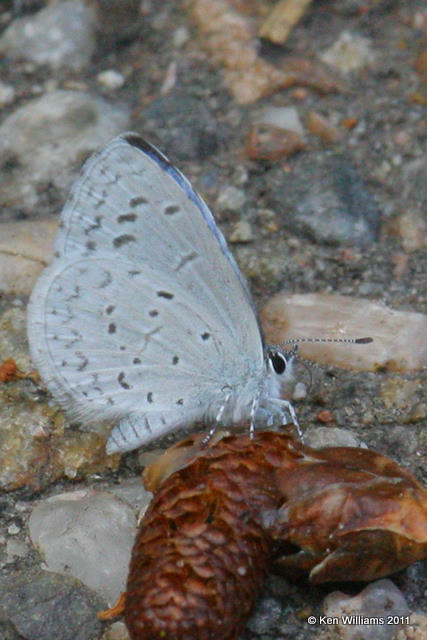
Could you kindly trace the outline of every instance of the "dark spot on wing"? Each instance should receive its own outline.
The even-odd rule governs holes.
[[[127,390],[131,388],[131,386],[124,380],[125,376],[125,374],[124,372],[120,372],[117,379],[121,387]]]
[[[174,355],[176,356],[173,356],[172,360],[172,364],[174,365],[178,364],[179,360],[178,356]]]
[[[141,359],[137,357],[136,356],[133,360],[133,364],[141,364]]]
[[[96,242],[92,241],[88,241],[86,244],[86,248],[91,251],[93,251],[96,247]]]
[[[114,334],[116,332],[116,328],[117,328],[115,323],[110,323],[108,326],[108,333],[110,334]]]
[[[112,277],[110,272],[105,270],[104,272],[105,274],[104,280],[99,284],[97,288],[105,288],[110,285],[112,281]]]
[[[149,403],[153,403],[153,394],[152,392],[148,392],[147,395],[147,402]]]
[[[118,248],[122,246],[136,241],[136,239],[134,235],[130,234],[124,234],[120,236],[118,236],[113,240],[113,244],[115,248]]]
[[[110,305],[106,308],[106,312],[108,315],[112,315],[111,314],[115,309],[116,308],[115,305]]]
[[[137,218],[136,214],[132,213],[126,213],[128,214],[123,214],[117,217],[117,222],[120,224],[126,222],[135,222],[135,221]]]
[[[183,405],[184,403],[184,402],[183,398],[181,398],[175,403],[178,405]]]
[[[207,332],[205,332],[201,334],[201,339],[205,341],[209,339],[211,334]]]
[[[154,317],[158,316],[159,314],[158,310],[154,309],[149,311],[149,316]]]
[[[138,197],[131,198],[129,201],[129,206],[132,208],[134,208],[141,204],[148,204],[148,200],[142,196],[136,196]]]
[[[164,212],[165,215],[173,215],[180,211],[180,207],[177,205],[169,205],[165,207]]]
[[[160,297],[170,300],[174,298],[174,296],[172,293],[165,291],[164,291],[160,290],[162,291],[157,291],[157,296]]]
[[[82,371],[87,367],[88,363],[89,363],[88,358],[80,356],[79,356],[82,360],[80,364],[77,368],[78,371]]]

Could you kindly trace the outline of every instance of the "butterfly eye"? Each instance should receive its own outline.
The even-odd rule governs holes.
[[[287,363],[285,356],[279,352],[270,352],[269,356],[271,364],[276,374],[280,375],[284,373],[286,369]]]

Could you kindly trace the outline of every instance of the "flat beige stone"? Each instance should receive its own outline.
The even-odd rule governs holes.
[[[269,301],[261,313],[261,319],[267,343],[280,344],[290,339],[303,338],[325,338],[338,339],[368,337],[374,338],[371,344],[353,344],[328,343],[318,344],[302,343],[299,348],[300,355],[307,359],[344,368],[373,371],[380,369],[402,372],[415,371],[427,366],[427,314],[393,310],[379,303],[347,296],[320,294],[298,294],[292,295],[278,294]]]
[[[40,272],[51,260],[53,253],[53,243],[59,223],[55,220],[35,221],[11,222],[0,224],[0,292],[19,295],[29,295]]]

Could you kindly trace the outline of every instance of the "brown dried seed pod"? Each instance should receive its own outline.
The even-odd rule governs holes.
[[[285,555],[276,561],[276,567],[289,576],[309,573],[310,582],[317,584],[329,581],[356,580],[373,580],[395,572],[427,556],[427,491],[408,471],[386,457],[373,451],[348,447],[333,447],[317,450],[305,447],[305,461],[291,475],[285,470],[278,478],[278,484],[285,500],[269,530],[277,540],[285,540],[300,549],[299,554]]]
[[[246,435],[217,436],[205,447],[201,446],[204,436],[193,436],[172,447],[144,473],[145,485],[156,494],[142,521],[133,551],[124,603],[125,620],[132,640],[237,639],[246,623],[270,564],[290,574],[308,573],[311,581],[375,579],[427,556],[427,492],[409,473],[387,458],[371,451],[340,447],[317,450],[306,447],[285,433],[256,432],[253,439]]]
[[[295,466],[295,457],[283,446],[292,440],[282,434],[270,434],[268,440],[259,433],[253,441],[247,436],[231,436],[201,450],[194,460],[168,477],[160,487],[143,519],[132,554],[125,601],[125,620],[132,639],[204,640],[215,638],[227,640],[237,639],[244,627],[265,577],[272,553],[271,537],[263,527],[261,514],[265,510],[277,510],[282,501],[275,482],[274,470],[281,465]],[[181,444],[175,451],[179,460],[170,464],[179,466],[186,457],[186,447]],[[200,438],[196,436],[184,442],[196,449]],[[154,488],[157,481],[152,468],[150,488]]]

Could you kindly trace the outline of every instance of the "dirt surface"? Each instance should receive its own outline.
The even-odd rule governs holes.
[[[285,68],[289,56],[317,60],[346,30],[368,39],[375,54],[373,64],[347,74],[331,71],[340,79],[340,90],[324,93],[296,84],[250,104],[239,105],[224,85],[222,65],[215,64],[195,23],[190,4],[165,0],[158,8],[156,2],[143,2],[144,12],[138,32],[116,42],[99,21],[97,52],[90,67],[79,73],[55,71],[54,81],[58,87],[81,85],[94,94],[104,94],[109,101],[128,104],[132,110],[132,128],[161,148],[206,198],[227,238],[241,219],[250,223],[253,241],[233,244],[232,250],[247,278],[259,308],[276,292],[331,292],[384,302],[394,309],[426,313],[426,277],[427,255],[425,238],[412,244],[412,229],[425,223],[425,205],[427,201],[425,119],[426,100],[421,75],[426,73],[425,44],[426,15],[424,3],[416,0],[314,1],[283,46],[262,43],[261,59]],[[309,384],[308,397],[298,404],[299,420],[307,431],[323,425],[318,412],[328,408],[335,418],[332,426],[350,429],[361,442],[407,466],[420,479],[426,479],[426,408],[424,373],[348,372],[332,368],[310,368],[300,362],[297,373]],[[339,132],[339,140],[326,142],[306,129],[304,150],[273,161],[248,159],[245,144],[253,117],[263,106],[294,106],[304,124],[312,110],[324,116]],[[316,227],[293,215],[314,182],[325,185],[324,166],[353,197],[371,212],[366,241],[343,236],[335,218],[328,222],[328,239],[317,236]],[[312,629],[298,623],[298,611],[319,612],[325,595],[343,584],[314,588],[303,585],[286,585],[272,577],[264,593],[272,621],[262,634],[250,627],[244,638],[313,638]],[[50,69],[10,64],[0,59],[1,80],[16,87],[18,101],[1,109],[2,120],[32,95],[36,84],[43,88],[52,75]],[[427,613],[427,575],[420,562],[392,578],[404,594],[411,609]],[[58,215],[62,196],[54,190],[43,193],[36,213],[5,207],[1,219],[17,221],[30,216],[40,218]],[[30,503],[36,496],[25,490],[0,497],[0,528],[4,534],[17,518],[8,517],[16,500]],[[99,71],[114,67],[127,77],[124,86],[113,94],[105,92],[96,80]],[[289,628],[278,631],[267,599],[285,597]],[[125,455],[118,473],[97,480],[103,483],[136,473],[140,468],[136,453]],[[237,210],[229,203],[215,206],[230,183],[244,192],[244,205]],[[384,392],[392,379],[400,386],[415,380],[402,401],[384,402]],[[3,565],[1,573],[38,565],[40,560],[34,551],[24,559]],[[243,15],[253,15],[255,2],[236,0],[230,6]],[[14,3],[15,10],[27,13],[44,3]],[[67,481],[49,488],[46,493],[59,492],[73,485]],[[174,85],[162,94],[166,76],[176,73]],[[345,585],[346,593],[358,593],[362,585]],[[186,34],[183,44],[177,47],[177,33]],[[0,304],[6,310],[11,298],[2,298]],[[82,485],[95,482],[89,476]],[[25,527],[25,512],[19,525]]]

